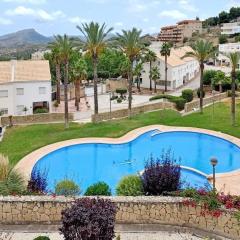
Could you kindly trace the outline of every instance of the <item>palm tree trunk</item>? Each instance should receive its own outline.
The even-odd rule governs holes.
[[[152,91],[152,78],[150,73],[149,77],[150,83],[150,91]],[[152,66],[152,61],[150,61],[150,72],[151,74]]]
[[[236,87],[236,73],[234,70],[232,73],[232,94],[231,109],[232,127],[233,126],[235,126],[236,120],[236,101],[235,99],[236,95],[235,97],[236,93],[235,95]]]
[[[155,79],[154,81],[155,85],[154,90],[155,93],[157,93],[157,83]]]
[[[67,60],[65,63],[65,67],[64,82],[64,95],[65,111],[65,129],[69,128],[69,124],[68,111],[68,73],[69,63]]]
[[[133,75],[133,60],[131,60],[130,67],[128,75],[128,79],[129,83],[128,84],[129,100],[128,105],[129,117],[131,117],[132,103],[132,91]]]
[[[56,75],[57,85],[57,89],[56,96],[57,94],[56,99],[57,97],[57,103],[60,104],[60,96],[61,92],[60,94],[61,88],[60,90],[61,75],[61,69],[60,64],[56,64]]]
[[[97,58],[95,55],[93,58],[94,77],[94,112],[96,116],[98,113],[98,94],[97,83],[98,79],[97,68]]]
[[[200,113],[203,113],[203,76],[204,68],[204,64],[205,63],[201,62],[200,67]]]
[[[167,76],[168,71],[167,60],[167,55],[165,55],[165,92],[167,92],[167,83],[168,79]]]
[[[80,102],[80,80],[76,80],[75,83],[75,105],[78,112],[80,108],[79,104]]]

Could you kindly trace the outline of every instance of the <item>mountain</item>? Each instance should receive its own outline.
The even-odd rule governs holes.
[[[51,38],[43,36],[34,29],[27,29],[16,32],[8,34],[3,36],[0,36],[0,47],[13,48],[20,47],[18,46],[33,45],[38,45],[47,44],[50,40],[51,42]]]

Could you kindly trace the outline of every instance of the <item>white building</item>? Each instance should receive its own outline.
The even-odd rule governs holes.
[[[228,56],[227,55],[231,53],[238,52],[240,52],[240,42],[236,42],[238,43],[231,43],[223,44],[219,44],[219,53],[217,59],[217,65],[222,66],[230,66],[230,60]]]
[[[51,113],[51,95],[52,91],[51,86],[51,79],[49,63],[48,61],[18,61],[14,60],[10,61],[0,62],[0,111],[5,115],[14,115],[33,114],[33,111],[37,108],[47,108]]]
[[[224,23],[221,28],[221,34],[224,35],[232,35],[240,33],[240,23],[238,20],[237,22],[229,23]]]
[[[186,46],[179,48],[175,49],[171,48],[171,54],[168,58],[168,90],[173,90],[180,87],[191,80],[196,77],[199,72],[199,63],[193,57],[189,57],[182,59],[183,56],[188,52],[193,51],[191,47]],[[152,66],[158,66],[160,73],[161,77],[157,82],[157,89],[164,89],[165,83],[165,57],[160,55],[160,48],[157,48],[154,44],[154,47],[150,49],[155,52],[157,56],[157,61]],[[142,82],[141,86],[145,88],[149,88],[150,84],[149,77],[150,68],[149,63],[144,63],[144,71],[142,74]],[[152,81],[152,86],[154,86],[154,81]]]

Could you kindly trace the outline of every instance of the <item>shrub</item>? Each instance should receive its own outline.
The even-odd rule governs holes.
[[[139,176],[129,175],[131,176],[126,176],[121,179],[117,186],[116,191],[118,196],[139,196],[144,195],[143,188],[143,184],[141,179]]]
[[[203,77],[203,81],[204,85],[211,85],[214,78],[217,72],[216,70],[207,70],[205,71],[204,72]]]
[[[122,99],[124,98],[123,95],[127,93],[127,89],[122,88],[118,88],[117,90],[116,88],[116,93],[120,94]]]
[[[117,103],[122,103],[122,98],[118,98],[117,101]]]
[[[193,100],[194,94],[192,89],[185,89],[187,90],[183,90],[182,93],[182,98],[186,100],[186,102],[191,102]]]
[[[152,101],[165,98],[166,99],[167,99],[171,102],[175,103],[176,105],[177,110],[181,111],[182,110],[183,110],[185,106],[186,100],[181,97],[178,97],[170,95],[161,94],[150,98],[149,101]]]
[[[181,97],[178,97],[171,102],[174,102],[176,105],[177,110],[181,111],[182,110],[185,108],[186,100],[185,99]]]
[[[34,239],[35,240],[50,240],[50,238],[46,236],[40,236]]]
[[[80,240],[78,239],[91,240],[97,239],[112,240],[115,236],[114,231],[116,211],[116,205],[109,200],[95,198],[97,199],[87,198],[83,198],[77,200],[71,207],[67,209],[62,212],[62,225],[60,231],[63,235],[65,239],[72,240]]]
[[[104,182],[98,182],[98,183],[91,185],[93,186],[88,187],[88,188],[85,193],[85,196],[111,196],[111,190],[109,186]]]
[[[25,191],[24,180],[23,176],[16,171],[17,170],[12,170],[10,165],[9,162],[8,158],[2,155],[0,155],[0,195],[5,195],[3,196],[10,195],[20,195],[24,193]]]
[[[197,93],[198,98],[200,98],[200,88],[198,88]],[[205,96],[205,91],[203,89],[203,99]]]
[[[71,196],[75,196],[80,194],[80,189],[78,185],[72,181],[67,179],[65,180],[64,180],[58,183],[57,184],[55,188],[55,191],[56,195]]]
[[[179,190],[181,186],[180,177],[181,173],[180,166],[174,157],[174,155],[171,151],[171,150],[166,151],[168,152],[163,152],[161,157],[156,159],[156,160],[151,156],[147,162],[146,161],[144,172],[142,176],[144,191],[146,195],[150,195],[157,196],[161,195],[165,192],[171,192]]]
[[[44,108],[38,108],[34,110],[34,114],[42,114],[47,113],[50,111],[48,109]]]
[[[46,170],[42,172],[41,171],[34,168],[32,172],[30,180],[29,179],[27,188],[30,193],[41,194],[43,194],[47,192],[47,172]]]

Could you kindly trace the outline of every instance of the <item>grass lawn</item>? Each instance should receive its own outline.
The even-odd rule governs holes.
[[[204,128],[223,132],[240,138],[240,103],[237,104],[238,115],[237,116],[237,121],[238,125],[236,127],[232,127],[230,122],[230,103],[219,103],[215,105],[215,110],[213,115],[213,106],[204,109],[204,114],[196,113],[183,117],[177,112],[170,110],[165,110],[149,113],[141,114],[130,119],[126,119],[96,124],[91,123],[82,125],[71,123],[69,130],[64,130],[64,124],[48,124],[42,125],[20,126],[14,127],[7,130],[3,140],[0,144],[0,152],[9,157],[11,163],[14,165],[24,156],[37,149],[46,145],[60,141],[77,138],[86,137],[118,137],[123,135],[133,129],[154,124],[160,124],[172,126],[184,126]]]

